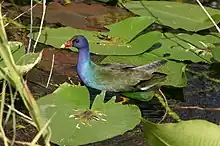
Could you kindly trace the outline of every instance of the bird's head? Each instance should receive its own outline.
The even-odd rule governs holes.
[[[84,48],[88,48],[89,46],[88,40],[83,36],[82,35],[78,35],[76,36],[75,36],[70,40],[66,42],[66,43],[61,46],[61,48],[67,48],[74,47],[78,49],[79,50]]]

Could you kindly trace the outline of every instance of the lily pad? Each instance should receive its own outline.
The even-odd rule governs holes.
[[[52,130],[52,134],[51,141],[59,145],[80,145],[90,143],[107,139],[123,133],[134,128],[140,121],[141,114],[139,108],[134,105],[124,105],[115,103],[115,97],[114,97],[104,104],[105,91],[98,95],[95,99],[91,108],[90,107],[90,102],[89,93],[86,87],[82,86],[76,86],[64,83],[53,93],[43,97],[38,100],[43,117],[45,121],[54,115],[50,124]]]
[[[206,146],[219,146],[220,144],[220,127],[217,125],[213,123],[203,120],[196,120],[182,121],[178,123],[177,123],[156,124],[143,119],[144,131],[144,133],[147,144],[154,146]]]
[[[126,40],[126,42],[130,41],[133,38],[139,33],[144,30],[147,26],[151,25],[155,20],[155,19],[149,16],[145,16],[141,17],[132,17],[118,23],[113,24],[106,26],[110,31],[106,33],[110,36],[113,37],[118,37],[122,39]]]
[[[220,46],[215,46],[214,48],[214,45],[211,49],[212,55],[213,53],[213,57],[216,61],[220,62]]]
[[[150,51],[149,52],[162,57],[166,56],[166,58],[171,59],[182,61],[187,60],[189,60],[196,63],[199,62],[211,63],[212,54],[208,44],[218,42],[220,38],[210,35],[203,36],[201,35],[195,34],[191,35],[182,33],[178,34],[176,34],[166,33],[159,42],[162,44],[161,47]]]
[[[148,39],[148,43],[146,43],[146,40],[141,39],[141,37],[130,43],[127,43],[145,28],[153,23],[155,20],[150,17],[132,17],[111,25],[105,26],[111,30],[108,32],[99,32],[76,29],[70,27],[56,28],[45,28],[42,32],[39,42],[52,46],[56,48],[60,48],[63,43],[70,39],[75,35],[84,35],[88,39],[90,46],[90,50],[92,53],[104,55],[134,55],[142,53],[150,47],[160,39],[161,35],[159,32],[152,32],[145,35],[145,39]],[[36,39],[37,33],[34,33],[34,40]],[[77,51],[75,48],[73,51]]]
[[[136,99],[137,100],[146,102],[151,100],[155,94],[155,92],[153,91],[148,91],[144,92],[132,92],[134,93],[130,92],[123,93],[121,94],[129,98]]]
[[[165,25],[169,26],[175,29],[182,28],[186,30],[193,31],[198,31],[200,30],[209,28],[213,26],[212,22],[209,20],[207,16],[199,6],[191,4],[175,2],[165,1],[127,1],[129,2],[125,3],[125,7],[134,13],[139,15],[142,16],[150,16],[157,19],[157,21],[155,22]],[[220,10],[219,10],[206,7],[205,8],[215,21],[216,23],[220,23]]]
[[[185,73],[185,69],[186,65],[184,63],[180,63],[172,61],[168,61],[165,65],[160,68],[159,68],[158,72],[164,73],[167,74],[167,77],[165,81],[160,84],[163,85],[168,85],[176,87],[182,87],[186,86],[187,83],[187,79]],[[113,63],[111,62],[120,63],[137,65],[142,65],[150,63],[157,60],[161,60],[166,59],[150,53],[144,53],[144,54],[133,56],[107,56],[101,63],[105,64],[106,63]]]

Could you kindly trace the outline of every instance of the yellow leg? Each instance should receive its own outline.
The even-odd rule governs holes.
[[[116,103],[122,104],[127,103],[129,100],[130,99],[125,97],[121,96],[116,97],[120,100]]]
[[[74,84],[71,78],[72,77],[68,77],[68,79],[72,85],[77,86],[81,86],[81,84],[82,83],[78,82],[78,85]]]

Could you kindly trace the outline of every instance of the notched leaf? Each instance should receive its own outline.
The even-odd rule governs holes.
[[[104,104],[105,92],[106,91],[102,91],[102,93],[96,96],[91,109],[90,106],[90,102],[89,93],[85,86],[73,86],[66,83],[60,86],[55,92],[49,95],[43,97],[38,100],[43,117],[45,120],[50,118],[54,113],[56,113],[51,122],[50,126],[53,133],[51,141],[59,145],[82,145],[88,143],[99,141],[116,136],[123,133],[128,130],[133,129],[140,121],[141,114],[139,108],[134,105],[122,105],[114,102],[114,98]],[[56,105],[53,107],[48,107],[48,105]]]
[[[145,138],[148,144],[154,146],[184,146],[207,146],[219,146],[220,144],[220,140],[219,142],[220,136],[220,131],[219,126],[213,123],[209,122],[205,120],[193,120],[181,121],[177,123],[170,123],[156,124],[146,120],[141,120],[143,121]],[[178,132],[181,132],[181,136],[179,136]]]

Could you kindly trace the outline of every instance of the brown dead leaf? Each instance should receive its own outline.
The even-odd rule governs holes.
[[[124,9],[112,6],[104,6],[100,4],[91,4],[91,5],[83,3],[72,3],[64,6],[58,3],[48,3],[45,17],[45,21],[48,23],[59,23],[65,26],[71,26],[75,28],[85,29],[90,30],[106,30],[103,25],[106,25],[114,23],[131,16],[131,14],[125,10]],[[37,5],[33,10],[33,16],[39,18],[41,18],[42,14],[42,5]],[[20,10],[24,11],[28,10],[30,6],[25,6],[20,8],[22,9]]]

